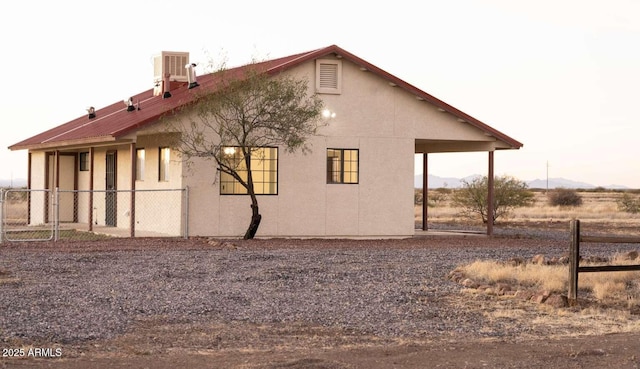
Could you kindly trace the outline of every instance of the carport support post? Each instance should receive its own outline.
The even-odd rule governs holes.
[[[494,203],[494,151],[489,151],[488,160],[488,187],[487,210],[487,235],[493,235],[493,225]]]
[[[422,186],[423,184],[422,195],[422,230],[428,230],[428,222],[427,224],[428,216],[428,158],[428,154],[424,152],[423,157],[423,181]]]

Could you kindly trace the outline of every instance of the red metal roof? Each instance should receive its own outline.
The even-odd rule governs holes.
[[[171,91],[172,98],[165,98],[161,96],[153,96],[153,88],[132,96],[134,104],[140,108],[130,112],[122,101],[96,110],[96,117],[92,119],[85,115],[10,146],[10,150],[49,148],[114,141],[131,132],[155,122],[163,115],[193,102],[202,89],[215,89],[219,81],[218,74],[199,75],[197,80],[200,87],[189,90],[186,83]],[[402,80],[342,49],[335,45],[328,47],[258,63],[267,73],[276,74],[310,60],[334,53],[370,71],[442,109],[516,148],[522,147],[522,143],[508,136]],[[242,73],[247,66],[230,69],[226,73]]]

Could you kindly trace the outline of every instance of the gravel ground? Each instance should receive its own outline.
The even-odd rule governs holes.
[[[160,317],[166,323],[235,322],[255,324],[301,324],[340,329],[348,334],[377,336],[383,339],[414,338],[434,339],[464,334],[477,338],[490,337],[516,338],[527,332],[533,334],[531,327],[492,320],[461,301],[460,287],[447,279],[447,274],[457,266],[478,259],[507,260],[515,256],[527,258],[540,253],[550,256],[560,256],[568,251],[566,237],[552,236],[535,238],[492,237],[479,242],[477,237],[455,238],[442,237],[399,240],[266,240],[211,242],[204,239],[177,240],[155,239],[130,239],[99,241],[89,243],[67,242],[27,244],[9,243],[0,246],[0,339],[4,341],[75,343],[112,338],[127,332],[135,323]],[[476,296],[474,304],[480,304],[482,297]]]

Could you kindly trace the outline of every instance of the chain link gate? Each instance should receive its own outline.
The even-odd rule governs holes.
[[[0,242],[5,241],[46,241],[55,239],[55,233],[56,215],[54,210],[57,208],[52,190],[2,189],[0,192]]]

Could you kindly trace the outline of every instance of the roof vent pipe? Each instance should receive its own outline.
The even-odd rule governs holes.
[[[136,110],[136,109],[133,102],[133,98],[132,97],[128,98],[130,99],[124,100],[125,105],[127,105],[127,111],[131,112],[132,111]]]
[[[163,98],[168,98],[172,96],[170,92],[170,73],[165,73],[163,76],[163,83],[162,81],[163,87]]]
[[[186,64],[185,67],[187,70],[187,75],[189,84],[188,88],[191,89],[199,86],[199,85],[196,80],[195,67],[198,65],[194,63],[189,63],[191,64]]]

